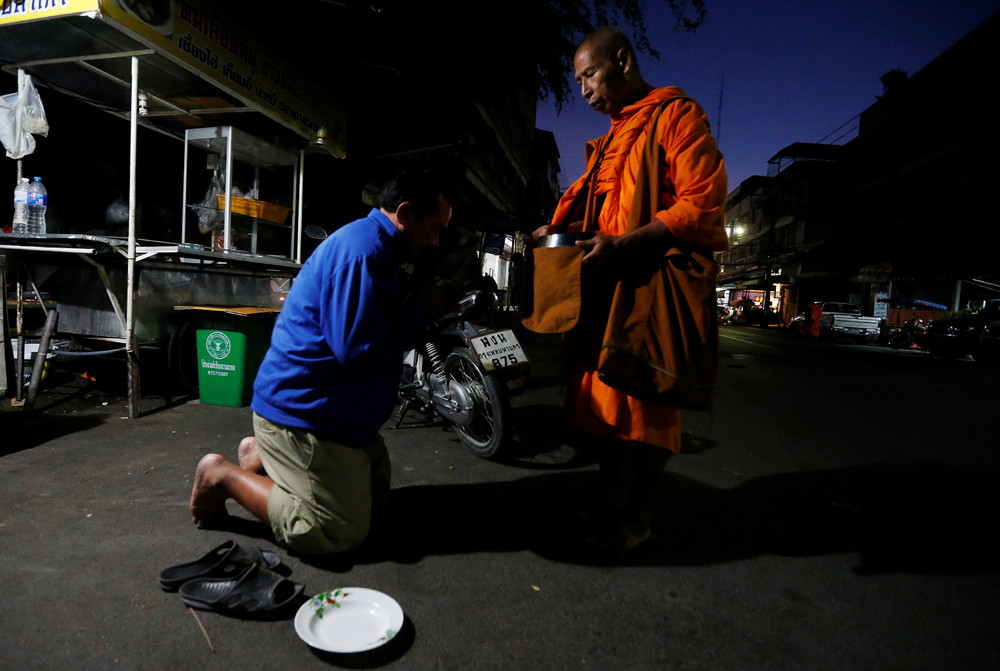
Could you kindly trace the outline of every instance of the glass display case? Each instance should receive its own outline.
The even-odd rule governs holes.
[[[297,154],[268,143],[230,126],[207,127],[185,131],[184,173],[184,211],[181,243],[198,244],[219,252],[237,252],[286,258],[294,258],[294,230],[298,208],[296,187],[299,179],[299,163]]]

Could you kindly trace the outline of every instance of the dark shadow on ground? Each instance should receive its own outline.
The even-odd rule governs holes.
[[[128,376],[125,362],[110,356],[80,357],[62,356],[50,361],[51,366],[39,387],[33,408],[4,408],[0,416],[6,420],[7,413],[28,415],[42,413],[51,418],[69,414],[103,414],[109,417],[123,416],[128,410]],[[146,416],[181,405],[197,395],[189,390],[182,390],[173,383],[165,363],[158,352],[145,350],[140,366],[141,399],[140,416]],[[25,388],[23,395],[28,396]]]
[[[99,414],[61,415],[43,414],[36,411],[13,409],[5,409],[0,416],[0,457],[38,446],[57,438],[93,428],[105,422],[108,416]]]
[[[596,455],[586,441],[573,436],[567,426],[565,415],[560,407],[544,404],[512,408],[511,414],[510,439],[504,452],[497,461],[513,467],[531,470],[561,470],[585,466],[595,463]]]
[[[576,440],[568,431],[561,407],[543,404],[510,408],[508,415],[508,441],[504,448],[494,457],[494,461],[515,467],[534,470],[559,470],[585,466],[595,462],[595,457],[584,441]],[[450,423],[431,412],[423,412],[418,409],[409,409],[397,427],[399,405],[387,423],[387,431],[403,431],[436,427],[441,433],[441,439],[454,443],[459,450],[463,445],[458,434]]]
[[[597,462],[597,454],[590,440],[582,436],[575,435],[568,427],[561,407],[543,404],[512,408],[511,438],[507,450],[497,461],[509,466],[531,470],[564,470],[592,465]],[[685,431],[682,435],[682,454],[701,454],[715,446],[715,442],[708,438]]]
[[[652,540],[626,557],[596,556],[582,541],[583,532],[572,511],[593,492],[596,475],[593,471],[552,473],[527,477],[512,482],[454,486],[414,486],[392,490],[390,520],[382,529],[381,542],[354,557],[336,560],[333,570],[353,562],[398,561],[410,564],[430,555],[529,550],[555,561],[577,564],[674,565],[708,565],[764,555],[802,556],[856,553],[858,573],[912,572],[935,574],[995,573],[1000,569],[1000,554],[990,536],[1000,508],[992,491],[999,474],[997,469],[967,468],[930,464],[908,465],[889,464],[759,477],[730,490],[713,488],[679,476],[665,476]]]

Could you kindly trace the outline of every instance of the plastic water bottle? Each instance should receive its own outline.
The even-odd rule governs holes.
[[[28,214],[27,233],[32,234],[46,234],[46,229],[45,214],[47,206],[47,191],[42,183],[41,178],[36,176],[30,186],[28,192]]]
[[[23,177],[20,182],[14,190],[14,214],[12,224],[12,232],[15,234],[22,234],[27,232],[27,216],[28,200],[29,180]]]

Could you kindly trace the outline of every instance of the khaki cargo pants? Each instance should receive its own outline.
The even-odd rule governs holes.
[[[280,544],[302,555],[322,555],[340,552],[358,547],[368,537],[373,506],[382,507],[387,501],[392,471],[382,436],[377,436],[373,444],[363,448],[350,447],[322,438],[307,430],[273,423],[253,413],[253,425],[261,460],[268,475],[274,482],[268,500],[268,515],[272,531]]]

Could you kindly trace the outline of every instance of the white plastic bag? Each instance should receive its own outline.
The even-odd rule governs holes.
[[[16,111],[19,94],[14,93],[0,96],[0,141],[5,149],[8,157],[18,159],[33,152],[35,148],[35,142],[30,133],[23,132],[21,122]]]
[[[216,170],[213,174],[210,185],[202,201],[189,206],[197,212],[199,231],[203,234],[219,230],[224,226],[224,211],[219,201],[219,195],[224,193],[225,175]],[[230,195],[234,198],[241,198],[245,196],[237,187],[233,187]]]
[[[19,159],[32,153],[36,146],[33,134],[46,136],[49,128],[41,99],[34,86],[30,76],[26,75],[24,79],[24,85],[21,92],[0,96],[0,140],[6,151],[7,156],[14,159]]]
[[[21,93],[21,112],[24,131],[36,135],[47,137],[49,127],[42,100],[35,87],[30,76],[26,75],[24,89]]]
[[[129,206],[119,194],[114,201],[106,208],[105,217],[106,223],[113,225],[120,225],[127,224],[129,220]]]

